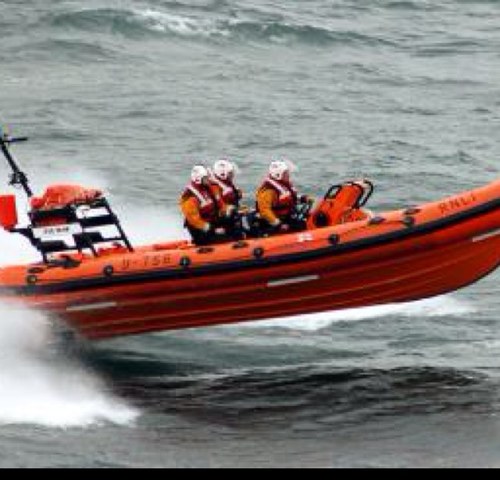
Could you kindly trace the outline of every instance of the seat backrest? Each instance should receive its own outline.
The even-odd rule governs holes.
[[[308,228],[311,229],[325,227],[363,219],[369,217],[368,213],[361,209],[361,205],[364,204],[368,189],[373,187],[360,181],[347,182],[332,189],[329,192],[311,214],[308,220]]]

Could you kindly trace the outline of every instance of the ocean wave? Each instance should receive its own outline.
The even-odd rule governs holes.
[[[208,19],[202,19],[162,12],[150,9],[144,10],[135,10],[133,13],[135,19],[142,23],[142,26],[155,32],[175,34],[181,36],[199,36],[203,37],[218,36],[227,36],[229,33],[224,22]]]
[[[52,15],[49,20],[51,26],[59,28],[72,28],[87,31],[125,35],[131,37],[143,35],[160,35],[218,40],[261,41],[275,43],[294,43],[317,44],[339,43],[344,44],[392,44],[389,40],[379,37],[365,35],[355,31],[337,31],[325,26],[291,22],[274,18],[261,20],[236,18],[230,15],[215,17],[174,13],[152,9],[106,9],[89,9]]]
[[[53,13],[41,19],[42,23],[47,22],[50,26],[62,29],[76,29],[90,32],[115,33],[119,33],[130,36],[142,32],[144,29],[140,22],[138,22],[136,13],[134,11],[109,8],[99,8],[97,9],[87,9],[61,13]]]
[[[427,10],[434,10],[443,7],[435,3],[437,2],[431,2],[423,0],[416,1],[408,0],[402,0],[388,1],[384,0],[382,6],[390,10],[410,10],[416,11]]]
[[[261,422],[278,424],[313,418],[320,421],[319,430],[324,422],[338,426],[346,422],[358,422],[370,417],[381,416],[399,416],[410,410],[415,414],[431,414],[445,409],[454,410],[465,408],[478,411],[491,410],[491,397],[488,392],[489,377],[478,372],[428,366],[400,367],[389,369],[365,368],[340,368],[330,365],[311,365],[302,367],[238,369],[218,374],[195,374],[188,377],[177,377],[126,379],[117,387],[123,397],[134,398],[134,402],[145,408],[195,417],[209,415],[212,422],[228,424],[252,421],[253,425]]]
[[[486,48],[479,42],[472,39],[460,39],[444,42],[439,42],[429,45],[415,46],[415,55],[419,57],[434,57],[454,55],[465,55],[477,52],[477,51]]]
[[[30,53],[35,56],[42,55],[50,55],[50,57],[58,57],[62,56],[73,62],[78,62],[84,60],[94,60],[107,61],[114,56],[114,52],[110,49],[96,42],[92,42],[74,39],[48,39],[46,40],[26,43],[23,46],[12,51],[12,55],[23,56]]]
[[[234,21],[231,27],[231,33],[236,37],[260,40],[268,40],[279,43],[287,43],[326,44],[332,43],[345,44],[364,44],[368,45],[381,44],[393,45],[391,41],[378,37],[366,35],[353,31],[336,31],[325,27],[303,24],[294,24],[283,22],[271,22],[267,23],[248,21]]]

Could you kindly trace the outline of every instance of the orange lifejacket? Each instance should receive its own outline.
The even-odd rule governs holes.
[[[237,207],[239,206],[239,202],[242,196],[241,191],[236,188],[233,182],[223,180],[214,175],[211,179],[211,183],[220,196],[223,202],[227,205],[233,205]]]
[[[190,183],[185,189],[181,197],[181,207],[188,204],[195,204],[195,210],[182,208],[186,218],[186,223],[195,228],[203,229],[203,222],[211,224],[217,220],[221,208],[223,204],[219,195],[210,184],[207,188],[206,186]]]
[[[274,199],[271,206],[272,212],[278,219],[282,221],[287,219],[288,216],[292,213],[293,209],[297,203],[297,192],[291,183],[280,182],[269,177],[267,177],[258,189],[257,196],[257,209],[261,214],[262,205],[259,205],[259,196],[265,192],[270,190],[274,192]]]

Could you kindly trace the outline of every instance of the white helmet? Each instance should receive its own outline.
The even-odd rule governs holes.
[[[271,178],[279,181],[282,180],[285,174],[290,172],[290,169],[288,163],[284,161],[279,160],[281,161],[272,161],[269,166],[269,175]]]
[[[205,167],[201,165],[196,165],[192,168],[191,175],[191,181],[195,184],[202,184],[203,179],[205,178],[209,178],[209,173],[206,167]]]
[[[230,160],[222,159],[215,162],[213,168],[214,175],[223,180],[227,180],[231,175],[235,173],[235,165]]]

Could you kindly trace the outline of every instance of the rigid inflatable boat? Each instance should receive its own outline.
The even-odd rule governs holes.
[[[500,261],[500,181],[433,202],[371,215],[364,207],[374,188],[369,181],[351,181],[332,187],[307,215],[307,230],[200,247],[184,241],[137,246],[131,244],[102,192],[71,185],[53,185],[40,197],[34,198],[24,173],[20,171],[9,150],[10,144],[24,140],[1,136],[0,146],[13,171],[11,183],[22,187],[30,199],[29,224],[19,227],[14,196],[0,196],[0,222],[6,232],[21,234],[41,253],[40,262],[0,268],[0,297],[46,311],[59,317],[84,336],[93,339],[163,330],[210,326],[268,318],[421,299],[453,291],[471,284],[496,269]]]

